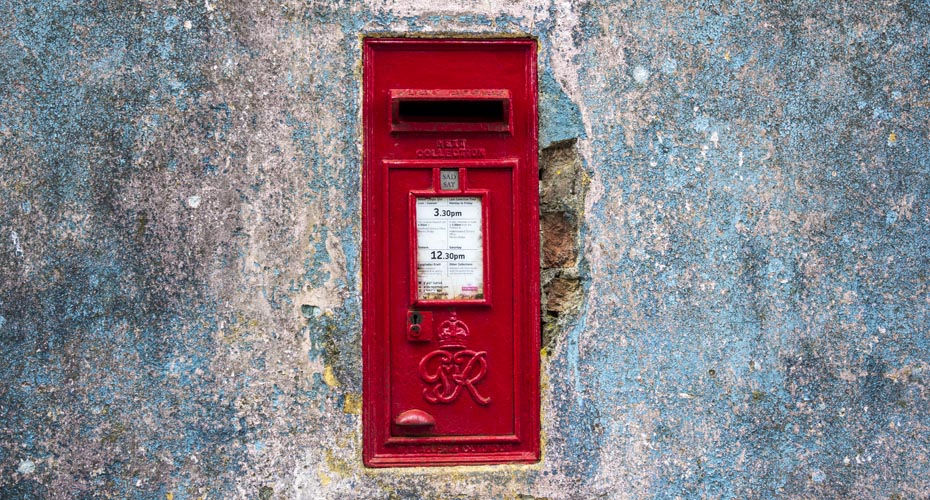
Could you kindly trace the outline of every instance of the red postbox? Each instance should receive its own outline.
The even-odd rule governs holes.
[[[533,462],[539,459],[539,260],[536,42],[524,39],[478,40],[368,39],[364,41],[363,285],[364,425],[364,462],[373,467]]]

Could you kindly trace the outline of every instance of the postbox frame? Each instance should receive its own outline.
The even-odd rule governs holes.
[[[539,402],[540,292],[539,279],[537,97],[536,42],[531,39],[433,39],[365,38],[363,42],[363,111],[364,145],[362,180],[363,369],[363,458],[366,465],[372,467],[522,463],[539,461],[540,455]],[[384,401],[391,392],[389,377],[380,376],[390,370],[389,335],[390,301],[385,299],[387,281],[388,213],[382,209],[388,198],[387,185],[388,171],[395,168],[474,168],[511,169],[513,215],[512,219],[514,284],[512,290],[514,309],[513,366],[525,373],[514,373],[513,390],[513,435],[457,435],[405,436],[393,435],[389,403]],[[480,126],[452,127],[458,131],[514,137],[517,113],[525,113],[523,126],[531,130],[519,154],[481,158],[438,158],[434,156],[377,156],[370,148],[375,141],[372,78],[373,52],[397,46],[408,46],[447,51],[452,55],[461,50],[499,50],[503,47],[526,51],[525,93],[529,96],[523,109],[515,109],[510,94],[506,95],[506,126],[497,129]],[[462,310],[489,307],[494,291],[491,269],[495,265],[489,251],[488,236],[493,220],[487,215],[494,198],[485,192],[482,203],[482,234],[485,300],[421,301],[423,306],[432,307],[447,302]],[[466,175],[460,169],[459,190],[439,190],[433,178],[435,192],[411,191],[410,204],[414,204],[415,196],[475,196],[481,188],[470,186]],[[396,127],[389,112],[388,122],[378,126],[400,134],[440,135],[450,131],[448,127]],[[412,273],[416,273],[415,217],[411,217],[410,249]],[[407,445],[415,448],[394,453],[389,447]],[[448,447],[452,452],[434,452],[438,448]],[[417,295],[414,278],[410,294]]]

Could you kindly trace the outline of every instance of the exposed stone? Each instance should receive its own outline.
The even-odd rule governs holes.
[[[577,145],[577,138],[553,142],[542,150],[540,156],[540,214],[543,303],[542,308],[542,340],[545,351],[550,352],[556,348],[558,341],[577,319],[576,315],[584,298],[579,269],[584,267],[580,252],[581,246],[579,225],[584,215],[584,202],[588,184],[588,180]],[[554,84],[543,77],[543,104],[550,104],[545,97],[547,84]],[[570,291],[564,284],[573,282],[580,285]],[[571,106],[563,105],[560,109],[570,109]],[[547,117],[548,113],[541,113],[541,117]],[[565,120],[557,119],[559,125]],[[560,130],[564,137],[565,130]]]
[[[556,278],[551,281],[547,289],[547,298],[546,307],[548,311],[560,313],[577,310],[580,305],[582,296],[582,290],[580,280],[576,278]]]
[[[539,163],[540,169],[540,203],[542,211],[574,211],[579,209],[579,200],[584,184],[583,171],[581,167],[581,161],[573,140],[556,143],[542,150]]]
[[[547,212],[542,214],[540,220],[543,261],[542,265],[546,268],[556,268],[573,266],[576,262],[578,245],[577,238],[578,232],[574,217],[564,212]]]

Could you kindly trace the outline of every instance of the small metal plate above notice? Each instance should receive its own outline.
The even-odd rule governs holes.
[[[418,298],[422,300],[482,300],[484,296],[482,225],[482,203],[479,197],[423,197],[416,199],[417,261]]]
[[[440,169],[440,189],[446,191],[456,191],[460,189],[459,177],[459,173],[458,169]]]

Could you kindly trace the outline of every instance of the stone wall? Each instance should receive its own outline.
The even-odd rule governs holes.
[[[896,2],[570,1],[212,1],[0,0],[0,422],[0,495],[4,498],[523,498],[930,498],[930,176],[930,4],[922,0]],[[383,34],[429,36],[531,36],[539,40],[544,300],[543,461],[529,466],[370,470],[361,466],[360,171],[361,36]]]

